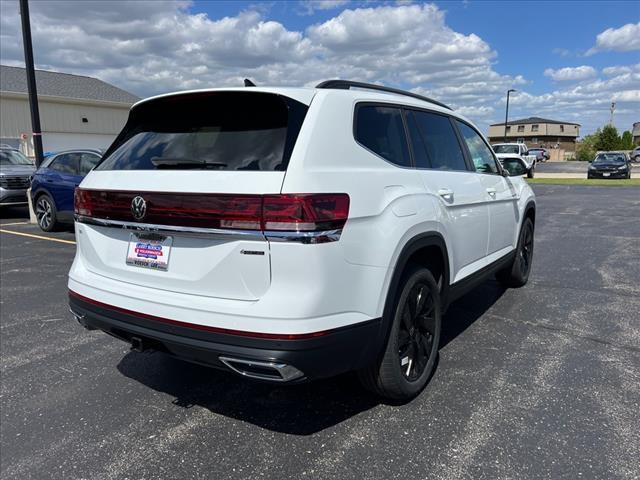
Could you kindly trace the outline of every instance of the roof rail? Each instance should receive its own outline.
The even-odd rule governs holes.
[[[328,80],[322,82],[315,87],[319,89],[343,89],[347,90],[353,87],[365,89],[381,91],[411,97],[437,105],[447,109],[452,110],[450,107],[436,100],[411,92],[399,89],[361,82],[346,80]]]

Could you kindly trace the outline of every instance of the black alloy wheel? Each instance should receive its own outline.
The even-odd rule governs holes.
[[[520,273],[523,278],[527,278],[530,270],[533,254],[533,226],[531,222],[524,222],[520,248],[518,253]]]
[[[436,325],[434,312],[435,306],[433,295],[428,285],[422,282],[413,285],[404,303],[398,333],[398,359],[402,373],[408,381],[416,381],[423,373],[431,356],[437,354],[434,350],[434,338],[436,331]]]
[[[397,294],[387,314],[390,324],[390,329],[384,351],[380,357],[358,373],[360,380],[365,387],[380,396],[391,400],[405,402],[411,400],[426,386],[436,366],[441,330],[441,311],[440,288],[429,270],[420,265],[410,264],[403,274],[399,284]]]

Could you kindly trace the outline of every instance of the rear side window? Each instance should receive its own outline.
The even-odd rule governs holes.
[[[394,164],[405,167],[411,166],[401,109],[393,107],[362,105],[357,108],[356,115],[356,125],[355,138],[361,145]]]
[[[74,175],[77,175],[78,171],[79,153],[69,153],[57,156],[49,166],[50,169],[63,173]]]
[[[454,129],[448,117],[441,115],[420,111],[408,111],[408,117],[412,117],[417,127],[410,129],[416,162],[420,162],[421,157],[426,158],[426,165],[422,168],[429,168],[443,170],[467,170],[464,156]],[[419,135],[419,139],[414,139],[413,135]],[[425,153],[419,150],[424,147]],[[421,167],[424,165],[416,165]]]
[[[80,166],[79,170],[81,175],[87,175],[91,169],[95,167],[95,165],[99,162],[100,158],[99,156],[94,154],[85,152],[81,154],[80,161]]]
[[[95,170],[141,170],[164,169],[172,170],[193,169],[267,171],[281,171],[286,169],[291,153],[307,111],[307,106],[292,99],[278,95],[258,92],[212,92],[204,94],[187,94],[158,99],[134,108],[126,126]]]

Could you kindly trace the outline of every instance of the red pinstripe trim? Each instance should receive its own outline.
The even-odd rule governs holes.
[[[165,318],[138,312],[107,304],[88,298],[69,289],[69,298],[73,297],[81,301],[109,310],[170,325],[205,331],[215,333],[257,338],[279,340],[298,340],[314,338],[326,335],[333,330],[329,330],[300,334],[280,334],[242,331],[208,326],[184,322]]]

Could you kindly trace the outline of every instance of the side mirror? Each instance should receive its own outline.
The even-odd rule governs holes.
[[[522,176],[527,174],[528,170],[527,166],[521,159],[517,158],[507,158],[502,160],[502,164],[503,168],[508,174],[508,176]]]

